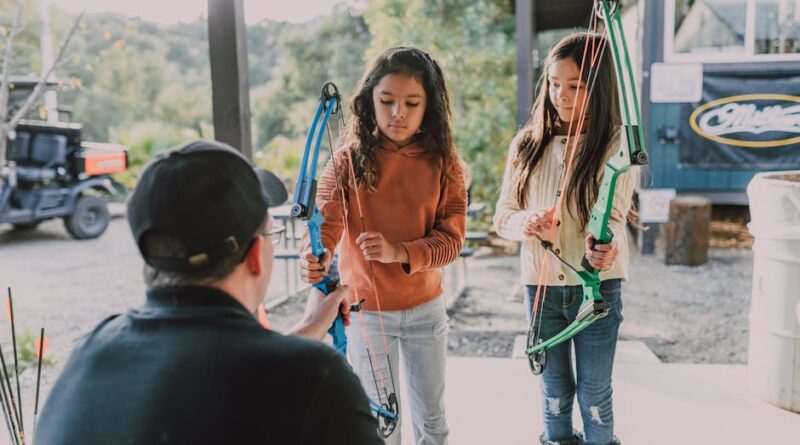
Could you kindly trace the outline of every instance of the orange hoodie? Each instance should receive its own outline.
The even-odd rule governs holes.
[[[401,243],[408,253],[409,264],[372,262],[381,310],[402,310],[414,307],[432,300],[443,292],[441,268],[457,259],[462,248],[465,234],[467,204],[463,168],[459,165],[450,165],[448,176],[442,171],[443,163],[439,157],[427,153],[424,148],[413,143],[401,148],[385,140],[378,149],[379,176],[375,192],[359,191],[366,231],[379,232],[392,244]],[[319,179],[316,200],[324,219],[321,229],[323,246],[332,252],[343,239],[339,251],[339,266],[342,282],[351,286],[358,300],[365,299],[364,310],[377,310],[368,263],[355,242],[362,230],[358,205],[346,161],[347,150],[339,150],[336,154],[337,169],[347,190],[345,195],[349,205],[348,218],[349,236],[343,238],[344,227],[339,193],[333,165],[330,161]]]

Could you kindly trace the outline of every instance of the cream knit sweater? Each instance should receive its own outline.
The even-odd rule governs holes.
[[[551,208],[555,204],[559,178],[565,168],[563,159],[567,141],[567,136],[557,136],[550,142],[543,157],[531,177],[528,186],[528,209],[519,209],[513,196],[512,179],[520,174],[512,163],[516,155],[519,137],[515,138],[510,147],[504,175],[501,193],[497,203],[494,218],[494,228],[499,235],[510,240],[521,241],[520,258],[521,284],[526,285],[545,284],[552,286],[577,285],[582,283],[576,274],[543,249],[538,239],[526,237],[523,232],[526,220],[538,210]],[[620,253],[611,269],[600,274],[601,280],[617,278],[628,279],[629,253],[625,220],[631,204],[632,195],[639,176],[638,167],[632,167],[618,177],[609,224]],[[584,253],[584,240],[586,232],[580,230],[580,225],[567,210],[567,203],[565,198],[560,213],[561,224],[557,229],[553,247],[569,263],[579,269]],[[616,137],[609,143],[606,160],[619,151],[620,139]],[[543,267],[549,270],[541,284],[539,276]],[[570,138],[569,145],[574,144]]]

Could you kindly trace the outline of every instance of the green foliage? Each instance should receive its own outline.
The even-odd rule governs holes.
[[[278,136],[274,138],[261,150],[256,151],[254,155],[254,160],[257,165],[273,172],[281,178],[289,190],[293,190],[299,168],[305,141],[303,138],[296,138],[290,139],[284,136]]]
[[[21,19],[24,27],[21,34],[17,35],[14,42],[13,64],[18,68],[14,73],[28,73],[39,72],[41,68],[38,57],[39,51],[39,36],[40,30],[37,16],[38,12],[34,4],[23,4]],[[16,0],[0,0],[0,46],[0,64],[2,64],[5,55],[6,37],[11,29],[16,9]]]
[[[154,154],[196,139],[198,138],[193,129],[171,125],[158,121],[142,121],[129,126],[117,129],[111,134],[112,139],[128,147],[128,154],[129,168],[125,171],[115,175],[115,179],[129,187],[133,187],[136,179],[146,163]],[[211,128],[206,128],[205,132],[210,132]]]
[[[330,15],[302,25],[284,25],[280,36],[274,41],[280,61],[267,84],[254,90],[252,102],[254,125],[257,130],[256,147],[264,147],[271,139],[281,136],[288,138],[304,137],[323,82],[330,80],[335,82],[345,97],[353,90],[364,68],[364,52],[370,43],[371,37],[364,18],[351,9],[344,6],[337,6]]]
[[[202,128],[212,122],[206,27],[204,22],[163,27],[112,14],[86,15],[84,30],[75,37],[73,56],[67,59],[59,73],[62,78],[68,74],[73,88],[62,92],[62,101],[72,103],[75,109],[75,119],[84,124],[84,138],[102,141],[112,140],[113,129],[129,126],[138,122],[156,119],[169,124],[194,130],[195,138],[203,137]]]
[[[280,27],[281,32],[272,41],[279,61],[266,84],[252,89],[251,104],[253,112],[253,131],[256,161],[261,165],[271,170],[289,182],[297,173],[310,121],[317,106],[320,89],[324,82],[330,80],[336,83],[345,101],[354,89],[364,68],[364,53],[371,40],[371,36],[363,17],[350,8],[339,5],[327,16],[300,25],[280,24],[265,22],[262,26]]]
[[[17,332],[17,347],[18,369],[21,375],[27,368],[36,368],[38,365],[38,352],[36,343],[39,338],[39,332],[34,333],[23,329],[21,332]],[[10,343],[6,345],[2,345],[3,355],[6,362],[6,370],[10,378],[15,377],[13,347]],[[53,364],[52,359],[48,358],[47,350],[45,349],[42,362],[42,366],[47,366]],[[47,349],[47,341],[44,345]]]
[[[411,44],[424,48],[440,61],[447,77],[455,115],[454,129],[459,150],[471,168],[473,200],[494,204],[508,146],[515,129],[515,88],[514,21],[510,2],[502,0],[375,0],[363,12],[338,5],[331,13],[302,24],[268,21],[248,25],[248,60],[250,71],[252,126],[255,161],[287,179],[294,177],[322,82],[331,80],[337,83],[346,101],[352,93],[369,59],[388,46]],[[85,16],[57,73],[66,82],[60,93],[60,103],[74,106],[74,120],[84,125],[84,139],[129,145],[131,168],[121,179],[130,186],[141,168],[154,153],[192,139],[213,137],[207,21],[164,26],[113,14],[92,14]],[[14,74],[36,74],[40,69],[38,51],[38,22],[36,8],[26,3],[24,30],[15,53],[18,64]],[[59,42],[75,17],[55,9],[52,16],[53,40]],[[10,26],[10,14],[0,15],[0,29]],[[13,10],[13,0],[0,0],[1,10]],[[482,216],[488,219],[492,212],[490,208]]]

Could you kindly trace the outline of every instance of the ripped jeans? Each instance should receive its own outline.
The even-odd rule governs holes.
[[[610,445],[614,439],[614,422],[612,404],[612,372],[619,328],[622,321],[621,279],[612,279],[601,282],[601,295],[612,307],[607,316],[594,322],[573,338],[547,351],[547,362],[540,381],[542,394],[545,434],[546,439],[552,441],[562,441],[573,437],[572,415],[574,398],[576,393],[584,426],[585,444],[590,445]],[[583,295],[582,286],[548,286],[541,312],[537,318],[535,329],[541,324],[540,338],[547,339],[558,333],[575,320]],[[526,311],[530,319],[537,286],[527,285],[526,290]],[[575,347],[575,362],[576,373],[573,373],[571,348]]]

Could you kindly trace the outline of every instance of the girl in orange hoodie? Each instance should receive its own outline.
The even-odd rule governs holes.
[[[428,53],[412,47],[395,47],[383,51],[372,63],[358,84],[349,108],[352,116],[344,147],[336,153],[320,178],[316,199],[324,220],[321,227],[323,246],[331,253],[339,245],[341,281],[350,286],[358,300],[364,300],[361,313],[348,330],[348,357],[372,400],[385,400],[398,381],[398,362],[402,353],[416,443],[445,444],[448,432],[443,399],[448,325],[443,295],[442,268],[458,258],[465,237],[467,201],[462,165],[453,140],[449,97],[443,73],[438,63]],[[316,284],[328,271],[332,257],[328,252],[320,259],[310,254],[307,244],[302,253],[301,270],[305,281]],[[399,426],[387,439],[387,444],[400,443]]]

